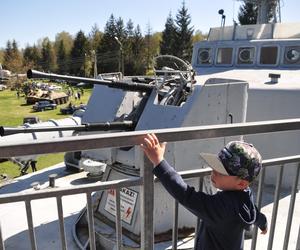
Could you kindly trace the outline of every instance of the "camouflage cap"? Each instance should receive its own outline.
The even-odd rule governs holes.
[[[242,179],[252,182],[258,175],[262,166],[262,159],[259,153],[253,145],[245,142],[239,141],[232,141],[227,144],[219,153],[218,155],[207,154],[203,153],[200,154],[203,159],[207,162],[210,167],[219,172],[226,175],[238,176]]]

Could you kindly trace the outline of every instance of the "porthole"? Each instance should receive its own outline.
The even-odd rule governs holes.
[[[210,64],[211,62],[211,49],[209,48],[200,48],[198,52],[198,56],[197,61],[198,64]]]
[[[286,57],[287,62],[291,63],[295,63],[299,61],[300,57],[300,53],[299,50],[298,50],[295,48],[290,48],[286,51],[285,55],[285,59]]]
[[[239,48],[238,55],[238,64],[253,64],[255,49],[254,47],[241,47],[243,48]]]
[[[242,49],[239,54],[239,58],[241,62],[246,62],[246,63],[250,61],[251,59],[251,54],[249,49]]]

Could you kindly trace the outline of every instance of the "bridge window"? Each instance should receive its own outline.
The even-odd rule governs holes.
[[[300,64],[300,46],[289,46],[285,48],[284,57],[284,64]]]
[[[240,47],[238,51],[238,58],[237,63],[240,64],[253,64],[254,61],[255,49],[254,47]]]
[[[197,64],[210,64],[212,63],[211,58],[211,48],[200,48],[198,51]]]
[[[266,46],[261,48],[260,60],[260,64],[273,65],[277,63],[278,47],[274,46]]]
[[[217,57],[217,64],[232,64],[232,60],[233,48],[218,48]]]

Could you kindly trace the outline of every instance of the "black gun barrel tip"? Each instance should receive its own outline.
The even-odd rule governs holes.
[[[4,127],[2,126],[0,126],[0,135],[1,137],[4,136]]]
[[[27,78],[31,79],[32,77],[32,70],[30,68],[27,72]]]

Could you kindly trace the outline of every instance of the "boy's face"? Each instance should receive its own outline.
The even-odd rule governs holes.
[[[214,186],[215,187],[221,190],[227,191],[232,190],[243,190],[248,187],[249,183],[248,181],[240,179],[240,178],[236,176],[232,176],[224,175],[212,169],[211,180]]]

